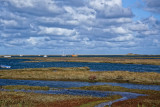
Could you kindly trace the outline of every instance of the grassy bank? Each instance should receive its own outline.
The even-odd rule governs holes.
[[[103,85],[101,86],[93,86],[77,87],[70,88],[73,89],[90,90],[105,91],[113,91],[128,92],[138,93],[142,94],[146,94],[148,96],[141,96],[137,98],[133,99],[131,99],[123,101],[117,102],[112,105],[112,107],[160,107],[160,91],[147,90],[131,89],[126,88],[117,86]]]
[[[160,73],[148,72],[143,72],[145,73],[140,72],[136,72],[120,71],[116,71],[98,72],[90,72],[88,67],[72,67],[70,68],[36,68],[24,69],[6,70],[0,70],[0,79],[15,79],[34,80],[46,80],[65,81],[79,81],[98,82],[120,82],[129,83],[146,84],[160,84]]]
[[[142,59],[139,57],[135,59],[132,57],[112,57],[114,58],[108,57],[46,57],[48,58],[40,57],[25,57],[25,58],[23,57],[23,59],[30,59],[33,61],[25,61],[28,62],[54,62],[58,61],[71,62],[89,62],[104,63],[115,63],[130,64],[145,64],[156,65],[160,65],[160,59]],[[22,59],[22,58],[18,58],[21,59]]]
[[[113,91],[128,92],[137,93],[141,94],[154,95],[160,95],[160,91],[148,90],[133,89],[126,88],[118,86],[104,85],[96,85],[98,86],[94,85],[96,86],[91,86],[77,87],[73,87],[68,89],[76,89],[85,90],[89,90],[104,91]]]
[[[84,106],[84,104],[90,103],[92,102],[94,106],[93,107],[96,105],[98,101],[99,103],[103,101],[109,101],[120,98],[122,97],[118,95],[102,98],[93,97],[89,96],[82,96],[64,95],[53,95],[41,94],[33,93],[15,92],[10,92],[0,91],[0,106],[3,107],[80,107],[78,106],[85,107],[91,107],[93,106]]]

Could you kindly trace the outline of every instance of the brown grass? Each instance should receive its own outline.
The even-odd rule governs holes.
[[[31,59],[33,61],[25,61],[28,62],[54,62],[58,61],[71,62],[90,62],[103,63],[101,62],[106,63],[115,63],[130,64],[145,64],[156,65],[160,65],[160,59],[140,59],[140,57],[139,57],[135,59],[131,57],[112,57],[114,58],[108,57],[46,57],[48,58],[40,57],[27,57],[22,59]],[[19,58],[21,59],[23,58]]]
[[[95,97],[84,96],[80,96],[64,95],[54,95],[40,94],[32,93],[16,92],[8,92],[0,91],[0,106],[3,107],[7,107],[5,106],[9,107],[7,106],[17,107],[17,105],[25,106],[30,107],[31,107],[41,104],[45,104],[47,105],[49,103],[53,103],[59,101],[63,101],[67,99],[67,100],[71,100],[76,99],[74,100],[85,99],[92,99]]]
[[[153,95],[155,96],[151,95],[153,96],[141,96],[135,99],[132,99],[124,101],[117,102],[112,105],[112,107],[160,107],[160,95],[155,95],[157,96]]]
[[[82,96],[64,95],[53,95],[41,94],[33,93],[15,92],[10,92],[0,91],[0,106],[3,107],[75,107],[91,102],[104,100],[107,101],[113,100],[115,99],[120,98],[122,97],[118,95],[102,98],[100,98],[88,96]]]
[[[41,87],[43,86],[35,86],[21,85],[8,85],[6,86],[1,86],[2,89],[6,89],[13,90],[17,89],[18,90],[23,90],[21,89],[26,90],[49,90],[49,87],[45,86]]]
[[[26,69],[8,70],[0,70],[0,78],[3,79],[17,79],[36,80],[51,80],[74,81],[87,81],[94,82],[98,81],[105,82],[125,82],[129,83],[148,84],[160,84],[160,73],[148,72],[143,72],[145,73],[140,72],[136,72],[120,71],[116,71],[96,72],[92,72],[86,67],[74,68],[74,67],[72,68],[38,68]],[[94,80],[91,80],[90,77],[94,76]]]
[[[131,99],[123,101],[117,102],[112,105],[112,107],[160,107],[160,91],[148,90],[131,89],[130,89],[118,86],[102,85],[100,86],[92,86],[78,87],[71,88],[74,89],[89,90],[107,91],[114,91],[127,92],[138,93],[142,94],[146,94],[148,96],[141,96],[137,98],[133,99]]]
[[[137,93],[141,94],[154,95],[154,96],[159,95],[160,97],[160,91],[151,90],[147,90],[133,89],[126,88],[118,86],[104,85],[96,85],[98,86],[94,85],[96,86],[91,86],[77,87],[73,87],[68,89],[76,89],[85,90],[89,90],[104,91],[113,91],[128,92]]]

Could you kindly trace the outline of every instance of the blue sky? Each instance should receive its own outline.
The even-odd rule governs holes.
[[[160,0],[0,0],[0,55],[13,54],[62,54],[63,52],[66,54],[125,54],[129,53],[144,54],[160,54]]]

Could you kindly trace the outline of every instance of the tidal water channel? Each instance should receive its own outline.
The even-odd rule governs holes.
[[[141,72],[156,72],[160,73],[160,66],[158,65],[150,65],[134,64],[127,64],[111,63],[99,63],[83,62],[23,62],[26,61],[31,61],[28,59],[12,59],[4,58],[0,58],[0,65],[8,65],[12,67],[9,69],[16,69],[33,68],[39,68],[46,67],[44,68],[51,67],[89,67],[90,69],[90,71],[124,71]],[[0,70],[2,69],[4,68],[0,68]]]

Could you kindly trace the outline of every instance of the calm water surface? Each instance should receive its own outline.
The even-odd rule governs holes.
[[[118,70],[121,71],[125,71],[142,72],[160,72],[160,66],[156,65],[148,65],[132,64],[126,64],[110,63],[95,63],[79,62],[33,62],[25,63],[22,61],[30,61],[27,59],[14,59],[0,58],[0,65],[7,65],[11,66],[11,69],[17,69],[30,68],[34,68],[51,67],[89,67],[91,71],[114,71]],[[1,67],[0,69],[2,69]]]
[[[53,88],[63,88],[78,87],[88,86],[101,85],[106,85],[119,86],[132,89],[138,89],[153,90],[159,90],[160,92],[160,85],[142,85],[138,84],[124,83],[115,83],[99,82],[92,83],[88,82],[79,82],[63,81],[50,81],[34,80],[20,80],[4,79],[0,79],[0,86],[9,85],[22,85],[37,86],[47,86]]]

